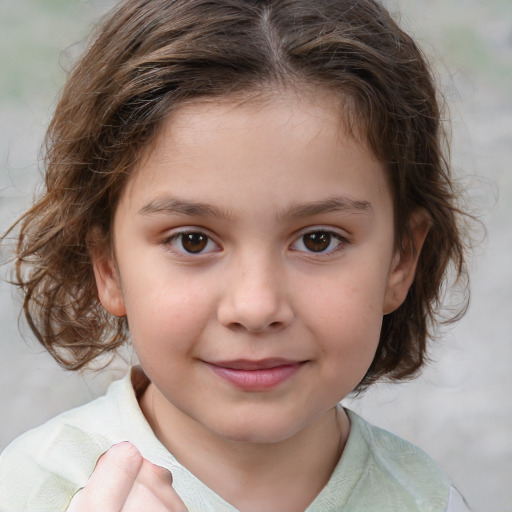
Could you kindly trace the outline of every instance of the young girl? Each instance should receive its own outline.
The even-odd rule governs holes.
[[[427,339],[433,331],[450,264],[459,278],[465,276],[464,251],[449,166],[445,158],[436,93],[429,68],[415,44],[374,0],[129,0],[121,3],[99,29],[96,38],[69,78],[47,134],[46,192],[18,222],[17,284],[25,291],[24,313],[37,338],[62,366],[75,371],[120,347],[130,337],[140,362],[123,380],[113,384],[105,397],[62,415],[15,440],[0,458],[0,511],[42,511],[305,511],[467,511],[461,497],[430,458],[413,445],[373,426],[337,404],[351,392],[363,390],[378,379],[401,380],[415,375],[424,363]]]

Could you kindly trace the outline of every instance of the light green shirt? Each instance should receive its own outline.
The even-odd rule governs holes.
[[[190,512],[236,512],[236,509],[216,494],[179,463],[157,439],[139,407],[137,398],[147,386],[147,380],[140,369],[135,366],[125,378],[111,385],[106,395],[86,405],[62,414],[39,427],[19,437],[0,455],[0,512],[54,512],[65,511],[73,495],[85,485],[99,457],[115,443],[130,440],[146,459],[171,471],[173,478],[173,485]],[[417,447],[383,430],[371,426],[353,412],[348,411],[351,424],[350,434],[342,456],[327,484],[305,512],[448,512],[465,511],[462,500],[433,461]]]

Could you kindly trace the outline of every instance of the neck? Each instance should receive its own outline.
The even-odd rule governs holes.
[[[158,403],[163,399],[154,386],[150,385],[141,399],[141,407],[156,435],[178,461],[221,497],[242,512],[261,512],[279,510],[283,512],[304,511],[327,483],[340,457],[347,439],[350,427],[348,419],[342,408],[332,408],[313,423],[285,440],[269,444],[237,442],[219,437],[181,414],[178,410],[168,409],[162,415]]]

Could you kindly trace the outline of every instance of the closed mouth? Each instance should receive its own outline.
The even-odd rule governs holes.
[[[240,359],[228,361],[218,361],[214,363],[207,363],[215,374],[230,385],[247,392],[262,392],[269,391],[275,388],[291,378],[308,362],[278,358],[270,358],[272,359],[252,360]]]
[[[255,360],[240,359],[228,361],[224,361],[210,362],[209,364],[222,368],[234,370],[254,371],[259,370],[266,370],[286,366],[292,366],[306,362],[307,361],[294,360],[279,358],[271,358],[267,359]]]

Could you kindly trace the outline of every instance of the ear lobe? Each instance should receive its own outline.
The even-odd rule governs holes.
[[[412,213],[410,221],[410,228],[411,238],[407,241],[403,250],[397,249],[392,264],[388,278],[387,287],[383,307],[383,314],[389,314],[396,310],[405,300],[408,292],[414,280],[415,273],[420,253],[427,235],[431,227],[431,223],[425,210],[419,209]]]
[[[104,308],[110,313],[115,316],[121,317],[126,315],[126,309],[121,285],[117,269],[113,255],[107,244],[96,228],[92,229],[88,236],[88,245],[97,287],[99,300]]]

